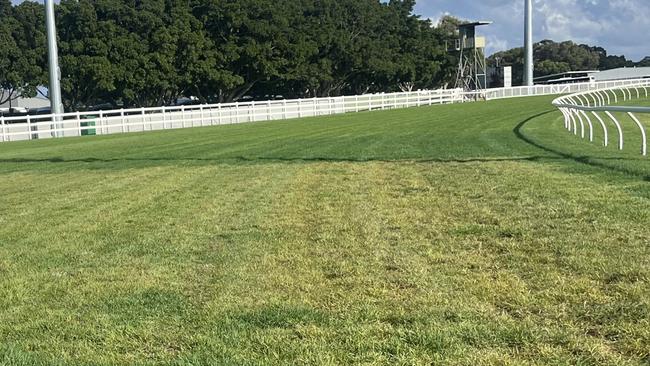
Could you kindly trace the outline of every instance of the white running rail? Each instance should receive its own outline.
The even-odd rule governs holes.
[[[86,135],[99,135],[206,126],[329,115],[344,113],[390,109],[442,104],[542,95],[562,94],[637,85],[648,80],[622,80],[597,83],[590,82],[560,85],[541,85],[529,87],[520,87],[489,89],[475,92],[464,92],[459,89],[446,89],[393,93],[370,94],[350,96],[219,104],[208,104],[204,105],[123,109],[101,111],[7,117],[0,116],[0,142]]]
[[[609,135],[606,121],[611,122],[616,128],[618,139],[618,147],[621,151],[624,146],[624,130],[622,125],[623,117],[627,116],[638,128],[641,134],[641,152],[643,156],[647,156],[647,133],[646,128],[637,115],[642,114],[650,114],[650,107],[626,106],[618,104],[637,98],[648,98],[650,86],[650,79],[640,80],[635,84],[580,92],[560,97],[554,100],[553,104],[563,114],[565,128],[570,132],[583,138],[588,137],[590,142],[594,142],[594,126],[596,122],[602,128],[604,140],[604,147],[609,145]]]
[[[381,110],[461,102],[465,99],[461,89],[442,89],[440,90],[383,94],[371,94],[352,96],[254,102],[183,106],[125,109],[102,111],[65,113],[58,115],[53,114],[10,117],[0,117],[0,142],[58,137],[78,136],[92,134],[97,135],[195,127],[298,118],[354,112]]]

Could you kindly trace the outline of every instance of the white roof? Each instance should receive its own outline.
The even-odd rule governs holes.
[[[631,79],[650,78],[650,67],[638,67],[634,68],[621,68],[603,71],[597,73],[591,74],[596,82],[603,81],[615,80],[626,79]]]
[[[8,102],[0,105],[1,108],[8,108],[11,103],[12,107],[19,107],[31,109],[37,108],[41,108],[45,107],[50,106],[50,102],[48,99],[44,98],[39,95],[39,96],[32,98],[24,98],[20,97],[14,100],[10,103]]]

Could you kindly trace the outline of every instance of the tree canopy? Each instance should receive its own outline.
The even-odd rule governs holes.
[[[414,0],[62,0],[56,9],[63,103],[67,110],[78,110],[106,104],[127,107],[171,105],[181,97],[196,97],[202,102],[227,102],[250,98],[256,99],[317,97],[444,87],[454,81],[457,58],[446,50],[453,43],[460,20],[447,15],[436,25],[414,14]],[[0,104],[19,95],[31,96],[48,83],[44,15],[43,5],[31,1],[13,7],[10,0],[0,0]],[[536,44],[537,76],[564,71],[615,67],[629,64],[625,57],[608,55],[603,48],[545,41]],[[516,49],[495,54],[489,60],[514,66],[515,82],[521,79],[523,49]]]
[[[575,43],[571,41],[567,41],[558,43],[550,40],[544,40],[534,45],[535,77],[551,75],[571,71],[605,70],[623,67],[648,66],[643,61],[636,63],[629,60],[624,56],[609,55],[604,48]],[[521,84],[523,80],[524,50],[522,47],[496,53],[489,57],[488,63],[492,66],[513,66],[513,85]]]
[[[11,101],[21,96],[31,97],[36,95],[38,86],[45,84],[45,28],[36,28],[36,24],[43,24],[44,12],[39,4],[29,2],[25,2],[13,8],[9,0],[0,0],[0,105]]]
[[[413,14],[414,0],[263,0],[63,0],[56,6],[63,101],[68,111],[105,103],[124,106],[153,106],[169,104],[183,96],[193,96],[204,102],[228,102],[247,97],[263,99],[277,97],[316,97],[358,93],[433,88],[449,83],[456,63],[446,53],[444,30]],[[31,1],[13,7],[9,0],[0,0],[0,88],[30,96],[35,94],[37,85],[47,85],[43,6]]]

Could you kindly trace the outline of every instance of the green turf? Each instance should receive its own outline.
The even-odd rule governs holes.
[[[58,364],[93,365],[152,364],[189,365],[364,364],[447,365],[646,365],[650,363],[650,159],[640,156],[634,126],[626,122],[627,148],[621,152],[579,139],[564,130],[561,115],[550,106],[551,96],[283,121],[169,131],[0,144],[0,365]]]

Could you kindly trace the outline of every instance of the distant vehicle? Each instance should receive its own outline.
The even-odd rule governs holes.
[[[25,108],[19,107],[16,107],[12,108],[3,108],[0,110],[0,114],[4,117],[18,117],[27,115],[27,109]]]
[[[28,109],[24,107],[14,107],[10,109],[9,113],[14,114],[26,114],[28,111]]]

